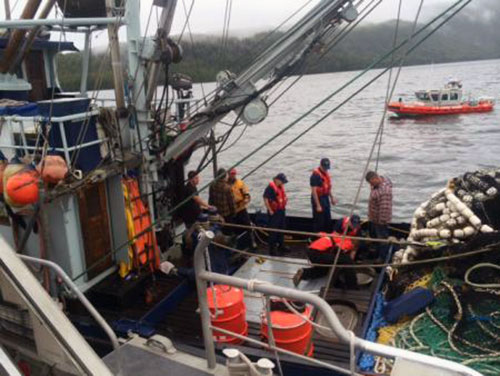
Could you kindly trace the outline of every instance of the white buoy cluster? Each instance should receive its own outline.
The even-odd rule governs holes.
[[[449,182],[447,187],[433,194],[429,200],[421,204],[415,212],[412,221],[408,241],[422,242],[437,241],[452,243],[458,243],[466,240],[479,232],[484,233],[495,231],[488,223],[484,223],[474,211],[486,204],[487,200],[496,198],[500,193],[500,169],[498,170],[483,170],[472,173],[468,173]],[[394,253],[393,262],[398,263],[406,263],[412,260],[421,252],[420,248],[409,246]]]

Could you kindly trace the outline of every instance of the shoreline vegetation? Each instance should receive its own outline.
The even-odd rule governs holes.
[[[479,22],[471,17],[462,16],[439,30],[412,54],[404,59],[404,65],[418,65],[500,58],[500,40],[493,22]],[[217,73],[225,68],[237,73],[250,65],[260,51],[280,37],[284,33],[275,33],[270,37],[266,37],[270,32],[263,32],[249,37],[228,39],[224,51],[221,50],[221,40],[218,36],[193,35],[193,45],[186,35],[181,42],[185,57],[181,63],[170,66],[170,73],[181,72],[191,76],[194,82],[213,82]],[[355,29],[319,61],[312,55],[304,73],[309,74],[358,70],[368,66],[373,60],[391,50],[393,41],[395,20],[382,23],[362,26]],[[112,89],[113,83],[109,53],[102,51],[92,54],[89,72],[89,90],[99,89]],[[80,90],[81,52],[60,54],[58,61],[59,78],[63,89],[70,91]],[[413,24],[405,21],[400,24],[399,39],[402,40],[408,36]],[[122,61],[126,62],[125,44],[121,46]],[[384,64],[391,62],[389,57]],[[325,52],[320,49],[319,54]],[[173,36],[173,40],[179,39]],[[164,74],[160,82],[164,80]]]

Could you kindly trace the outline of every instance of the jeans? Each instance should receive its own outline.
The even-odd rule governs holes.
[[[307,255],[311,263],[318,264],[332,265],[334,262],[336,254],[330,251],[322,252],[315,250],[308,249]],[[309,280],[323,277],[329,274],[329,268],[325,267],[317,267],[303,268],[302,280]],[[347,269],[339,269],[340,273],[343,277],[347,288],[357,288],[357,278],[354,269]],[[338,264],[353,264],[352,259],[346,254],[341,251],[338,260]]]
[[[235,231],[238,235],[241,235],[241,239],[238,241],[238,245],[244,248],[250,248],[255,242],[253,236],[253,232],[249,229],[242,229],[236,228]],[[246,209],[243,209],[236,214],[234,218],[234,223],[240,225],[251,226],[251,223],[249,215]]]
[[[331,208],[329,198],[329,196],[320,196],[319,198],[320,204],[322,208],[322,212],[316,212],[316,205],[312,199],[313,223],[313,228],[314,232],[331,232],[331,226],[332,221],[331,214]]]
[[[272,215],[270,215],[269,224],[267,225],[271,228],[282,229],[286,228],[286,210],[278,210]],[[268,239],[269,248],[271,249],[278,245],[279,248],[283,247],[284,243],[284,234],[280,232],[281,233],[275,232],[270,232]]]
[[[389,230],[387,224],[379,224],[371,223],[372,237],[379,239],[387,239],[389,236]],[[388,255],[390,245],[387,243],[377,243],[377,257],[385,261]]]

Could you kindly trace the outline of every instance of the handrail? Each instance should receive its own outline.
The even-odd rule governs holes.
[[[325,300],[318,296],[298,290],[269,284],[261,281],[253,280],[248,280],[207,271],[204,252],[215,236],[211,231],[201,232],[198,244],[195,250],[194,259],[198,296],[208,367],[212,369],[215,367],[215,350],[206,292],[207,282],[213,282],[241,288],[251,292],[259,292],[267,296],[275,296],[310,304],[315,307],[322,313],[333,333],[343,342],[351,344],[359,350],[390,358],[400,358],[444,370],[455,372],[464,376],[482,376],[480,373],[466,366],[451,361],[371,342],[351,335],[350,331],[346,330],[331,307]]]
[[[67,285],[89,312],[94,319],[101,327],[109,338],[115,350],[119,348],[118,338],[112,329],[91,303],[79,289],[59,265],[51,261],[20,254],[19,257],[25,261],[32,263],[35,263],[46,266],[52,269],[64,282]]]

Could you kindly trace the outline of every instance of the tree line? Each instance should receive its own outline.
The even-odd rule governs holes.
[[[250,37],[240,38],[229,38],[222,48],[220,38],[213,36],[194,36],[193,43],[185,36],[182,45],[184,52],[183,62],[171,66],[169,70],[188,74],[196,82],[214,81],[217,73],[224,68],[236,73],[249,66],[262,50],[280,37],[283,33],[260,33]],[[500,38],[492,24],[495,21],[478,23],[473,17],[462,17],[439,30],[410,55],[404,59],[404,65],[414,65],[461,61],[500,58]],[[395,21],[388,22],[357,27],[333,49],[328,50],[328,45],[320,46],[304,69],[304,73],[321,73],[362,69],[378,57],[383,55],[393,47]],[[58,58],[59,78],[63,88],[70,91],[79,90],[82,61],[81,53],[63,53]],[[109,89],[113,87],[110,59],[109,54],[101,52],[92,54],[89,73],[89,88]],[[409,22],[401,22],[398,35],[400,41],[409,36],[413,25]],[[125,46],[122,44],[122,61],[126,62]],[[381,66],[387,64],[391,59],[387,59]],[[317,55],[324,55],[322,59],[317,59]]]

